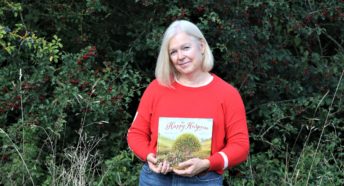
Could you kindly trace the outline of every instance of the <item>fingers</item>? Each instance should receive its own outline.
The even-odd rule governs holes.
[[[155,164],[157,163],[157,157],[156,159],[155,154],[151,153],[150,152],[147,156],[147,161],[152,163]]]
[[[179,175],[182,176],[191,177],[195,175],[193,172],[193,168],[191,167],[189,167],[185,169],[173,169],[173,171],[174,173]]]
[[[208,168],[205,162],[203,164],[203,161],[206,161],[208,162],[208,160],[202,160],[198,158],[194,158],[189,160],[188,160],[179,164],[180,167],[182,167],[182,169],[173,169],[173,172],[179,175],[184,176],[191,177],[198,174],[199,173],[207,169]]]
[[[194,163],[191,158],[190,160],[185,161],[178,164],[178,167],[182,168],[180,169],[173,169],[173,172],[179,175],[189,177],[196,175],[194,173]]]
[[[148,161],[149,168],[154,172],[156,173],[160,173],[162,165],[162,163],[160,163],[157,165],[153,163]]]
[[[171,168],[169,163],[165,160],[162,165],[161,169],[161,173],[166,174],[171,171],[172,171],[172,168]]]
[[[149,153],[147,156],[147,162],[149,166],[149,167],[153,172],[160,173],[161,166],[162,166],[160,162],[158,165],[156,165],[157,161],[157,159],[153,153]]]
[[[167,161],[161,162],[157,164],[155,164],[149,161],[147,161],[150,169],[154,172],[157,173],[167,174],[167,173],[172,171],[172,169]]]
[[[184,168],[189,167],[195,164],[195,163],[194,159],[189,159],[189,160],[179,163],[178,166]]]

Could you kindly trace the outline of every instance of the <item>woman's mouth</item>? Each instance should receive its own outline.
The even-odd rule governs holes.
[[[187,65],[191,62],[184,62],[177,64],[183,68],[187,66],[189,66]]]

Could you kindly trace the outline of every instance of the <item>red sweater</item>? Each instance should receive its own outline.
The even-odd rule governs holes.
[[[158,132],[158,125],[159,117],[174,117],[197,118],[213,118],[213,129],[211,151],[211,156],[207,157],[210,162],[210,166],[209,170],[214,170],[221,174],[228,167],[232,167],[246,160],[249,150],[249,142],[245,110],[241,97],[238,91],[232,86],[213,74],[214,79],[209,84],[199,87],[187,87],[175,82],[172,84],[173,88],[162,86],[155,80],[147,87],[141,99],[136,115],[127,135],[128,144],[130,148],[141,160],[146,161],[146,158],[149,153],[156,153]]]

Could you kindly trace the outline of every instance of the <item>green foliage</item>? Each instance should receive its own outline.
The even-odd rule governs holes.
[[[130,152],[127,150],[123,150],[116,155],[112,158],[106,161],[105,160],[104,172],[105,172],[98,182],[97,185],[118,185],[125,186],[136,185],[138,182],[139,172],[141,168],[141,165],[136,163],[135,159],[136,159],[134,155]]]
[[[245,103],[251,142],[251,153],[248,161],[226,172],[225,185],[263,185],[273,183],[285,185],[343,185],[343,107],[344,87],[343,83],[344,55],[344,4],[340,1],[274,1],[270,0],[256,1],[251,0],[235,1],[164,1],[150,0],[128,1],[102,1],[98,0],[76,1],[54,0],[34,1],[0,0],[0,181],[0,185],[56,185],[62,181],[57,176],[64,171],[68,172],[77,159],[70,159],[71,152],[82,152],[77,149],[83,140],[95,145],[89,152],[94,158],[94,163],[83,166],[96,171],[83,171],[94,185],[100,184],[136,185],[141,163],[127,150],[126,133],[135,112],[141,93],[154,75],[154,67],[163,31],[174,19],[186,19],[195,22],[203,31],[213,51],[215,58],[214,72],[239,89]]]
[[[201,150],[201,144],[199,140],[194,134],[190,133],[186,133],[177,137],[172,147],[173,152],[174,151],[181,152],[185,152],[188,154]]]
[[[0,154],[1,160],[0,183],[6,185],[26,184],[39,185],[82,183],[86,179],[76,180],[70,179],[70,182],[64,182],[69,178],[74,178],[78,173],[91,178],[95,176],[93,171],[75,169],[75,167],[88,169],[95,166],[91,164],[74,166],[84,160],[90,161],[89,156],[84,156],[78,147],[86,150],[85,146],[79,144],[93,139],[102,138],[88,153],[94,156],[98,149],[102,149],[102,157],[109,158],[126,147],[125,136],[128,125],[132,119],[129,106],[133,100],[140,92],[147,82],[133,67],[134,61],[132,52],[124,52],[120,50],[113,51],[106,60],[102,60],[95,46],[86,47],[75,53],[63,53],[61,41],[57,36],[51,36],[51,41],[39,36],[33,31],[29,31],[27,25],[18,24],[0,27],[0,38],[1,50],[0,64],[1,68],[0,75],[1,90],[0,105],[1,149]],[[81,140],[78,136],[85,133],[90,139]],[[6,7],[0,10],[7,10]]]

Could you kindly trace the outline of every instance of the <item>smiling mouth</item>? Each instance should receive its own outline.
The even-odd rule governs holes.
[[[177,65],[184,67],[182,66],[185,66],[191,62],[184,62]]]

